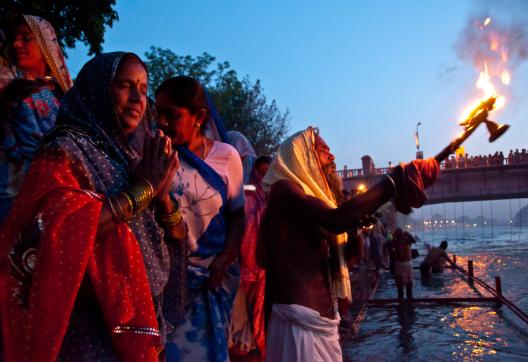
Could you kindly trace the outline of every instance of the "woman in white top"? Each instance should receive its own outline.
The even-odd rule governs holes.
[[[181,76],[165,80],[156,92],[156,105],[159,125],[177,147],[180,159],[180,167],[173,182],[172,191],[180,206],[189,229],[188,236],[187,279],[187,302],[183,318],[173,318],[170,290],[166,293],[164,303],[164,314],[174,328],[167,338],[166,351],[167,361],[191,360],[228,361],[227,341],[230,313],[239,282],[239,268],[234,262],[237,257],[245,226],[244,211],[243,172],[240,158],[236,150],[228,144],[216,141],[205,136],[205,131],[211,113],[203,87],[193,78]]]

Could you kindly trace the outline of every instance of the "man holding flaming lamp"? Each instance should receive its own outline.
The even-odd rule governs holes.
[[[269,193],[268,205],[263,217],[257,249],[257,261],[266,271],[266,301],[268,325],[266,361],[341,361],[342,357],[338,333],[340,318],[338,310],[338,300],[352,301],[350,281],[344,251],[347,240],[346,231],[358,226],[365,217],[375,212],[382,204],[393,199],[398,211],[407,214],[414,208],[421,207],[427,199],[424,190],[434,182],[439,172],[439,164],[457,149],[481,123],[485,123],[490,133],[489,141],[493,142],[508,129],[507,125],[499,126],[486,118],[496,103],[498,97],[494,95],[476,105],[461,125],[465,126],[464,132],[433,158],[398,165],[378,184],[339,205],[331,187],[330,174],[326,172],[334,162],[334,156],[316,128],[311,127],[295,134],[282,143],[262,183],[264,190]]]
[[[269,202],[262,221],[259,243],[257,247],[257,260],[267,271],[266,288],[266,302],[268,309],[268,333],[266,359],[270,361],[337,361],[342,359],[338,335],[339,315],[337,307],[338,299],[352,301],[349,275],[343,252],[347,241],[346,231],[358,226],[360,219],[375,212],[380,206],[394,197],[398,210],[408,213],[412,207],[420,207],[426,199],[423,189],[431,185],[440,171],[436,159],[420,160],[396,167],[390,176],[386,176],[381,182],[338,206],[328,182],[329,173],[325,172],[333,162],[334,158],[328,146],[313,127],[298,132],[283,142],[262,182],[264,190],[269,192]]]

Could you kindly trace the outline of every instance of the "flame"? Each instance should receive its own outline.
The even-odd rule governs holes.
[[[505,106],[506,100],[504,96],[498,94],[494,85],[491,80],[487,64],[486,62],[484,65],[484,70],[480,72],[479,78],[476,83],[476,88],[483,92],[483,97],[473,102],[463,111],[463,115],[462,119],[465,120],[469,117],[473,110],[479,106],[482,102],[492,97],[496,98],[494,109],[500,109]],[[502,74],[501,78],[505,84],[504,80],[510,81],[510,74],[506,71]]]
[[[496,109],[500,109],[504,107],[506,103],[506,98],[504,96],[500,95],[498,97],[497,95],[496,101],[494,107]]]
[[[503,71],[501,75],[501,80],[504,85],[509,85],[510,81],[511,81],[511,76],[509,72],[507,71]]]
[[[491,22],[491,18],[489,17],[487,17],[479,26],[479,27],[481,30],[488,26]]]
[[[499,36],[495,33],[491,32],[489,42],[489,49],[494,52],[497,52],[499,49],[501,44]]]
[[[484,71],[481,71],[478,79],[476,85],[477,89],[481,89],[484,93],[484,98],[488,98],[496,95],[496,91],[494,86],[490,79],[487,63],[485,63],[484,66]]]
[[[498,93],[493,81],[500,78],[500,82],[504,85],[509,85],[511,81],[511,73],[507,68],[507,64],[509,57],[507,46],[507,40],[506,35],[499,32],[492,26],[490,26],[492,18],[487,17],[479,25],[480,30],[484,32],[485,36],[482,39],[487,42],[487,47],[492,52],[483,59],[478,59],[479,71],[479,76],[475,87],[482,92],[482,97],[472,102],[463,112],[463,120],[467,120],[470,116],[473,110],[477,108],[484,101],[492,97],[496,98],[494,109],[499,109],[504,107],[506,103],[506,98]]]
[[[507,63],[509,59],[509,56],[507,51],[503,49],[502,49],[500,53],[501,55],[501,59],[502,63]]]

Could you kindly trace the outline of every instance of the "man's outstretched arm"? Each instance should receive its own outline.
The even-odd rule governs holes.
[[[270,203],[279,202],[292,219],[295,219],[308,225],[316,225],[336,234],[345,232],[350,229],[358,225],[359,219],[374,212],[382,205],[394,196],[395,190],[394,182],[388,178],[371,188],[367,191],[347,201],[336,209],[328,206],[322,200],[305,194],[301,187],[291,181],[283,180],[278,182],[273,186],[270,198]]]

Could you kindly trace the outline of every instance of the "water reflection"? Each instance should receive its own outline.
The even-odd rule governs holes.
[[[497,315],[495,311],[489,311],[489,309],[475,306],[456,308],[452,311],[453,323],[449,326],[455,330],[462,330],[463,333],[456,333],[463,338],[463,344],[458,347],[459,350],[454,352],[453,356],[463,361],[480,360],[486,356],[494,356],[497,352],[495,348],[495,344],[500,344],[500,339],[495,341],[489,338],[484,338],[492,336],[495,330],[495,326],[497,319]]]
[[[468,305],[460,305],[395,306],[383,308],[370,307],[357,339],[343,344],[345,360],[360,361],[528,361],[528,326],[506,308],[494,304]],[[475,275],[494,287],[494,276],[501,276],[504,295],[514,302],[524,311],[528,311],[528,284],[525,279],[528,274],[528,231],[524,228],[518,242],[509,239],[510,231],[506,229],[507,237],[502,238],[496,227],[495,232],[496,241],[487,244],[477,236],[465,238],[465,244],[450,243],[450,254],[457,253],[457,264],[467,269],[467,259],[474,260]],[[469,286],[462,274],[447,268],[443,274],[433,276],[429,284],[421,284],[419,269],[414,271],[414,297],[419,298],[452,297],[489,297],[489,293],[477,284]],[[396,287],[393,279],[389,273],[383,273],[380,278],[380,283],[376,298],[397,298]],[[420,250],[420,255],[425,255],[425,250]],[[415,266],[419,266],[419,261],[415,261]]]
[[[413,336],[413,327],[415,323],[416,319],[416,314],[415,307],[410,304],[402,304],[395,307],[397,308],[398,322],[401,327],[398,334],[399,345],[402,350],[404,355],[409,355],[416,347],[414,342],[415,340]]]

